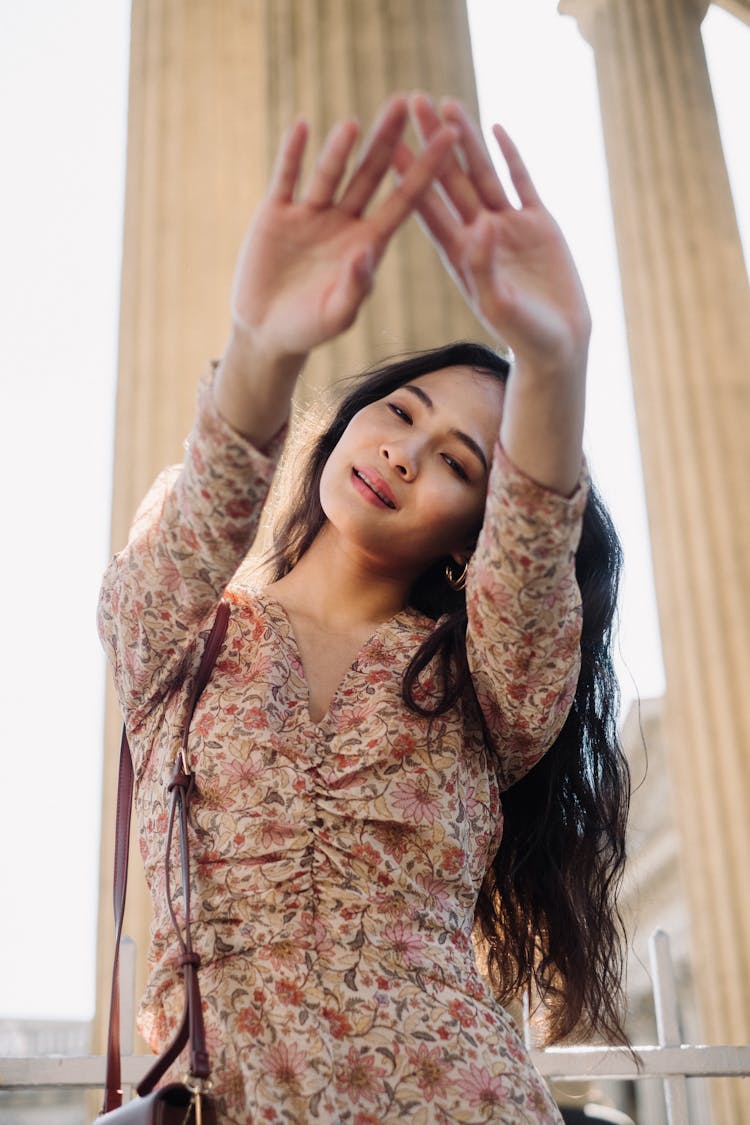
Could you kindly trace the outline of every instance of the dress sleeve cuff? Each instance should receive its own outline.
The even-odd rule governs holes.
[[[495,444],[489,487],[489,495],[496,488],[517,502],[520,507],[539,511],[540,515],[547,515],[556,519],[565,512],[571,513],[574,519],[580,517],[586,504],[590,485],[590,476],[586,457],[582,456],[581,467],[577,483],[572,493],[566,496],[534,480],[515,465],[498,439]]]

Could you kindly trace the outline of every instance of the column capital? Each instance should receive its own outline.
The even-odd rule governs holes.
[[[593,21],[599,12],[611,6],[613,0],[559,0],[558,7],[558,14],[571,16],[577,21],[579,30],[588,43],[592,42]]]
[[[612,14],[618,9],[632,5],[633,0],[558,0],[558,11],[559,15],[570,15],[576,19],[581,33],[586,40],[593,45],[595,19],[603,13]],[[693,11],[695,19],[700,23],[705,16],[709,6],[709,0],[671,0],[672,3],[680,3],[685,9]],[[750,13],[750,0],[733,0],[733,2],[746,8],[746,13]]]

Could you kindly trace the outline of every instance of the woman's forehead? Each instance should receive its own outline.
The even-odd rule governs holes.
[[[482,371],[469,366],[460,365],[429,372],[411,379],[403,388],[408,391],[410,385],[424,393],[419,397],[428,410],[448,411],[454,419],[460,418],[466,425],[471,424],[483,431],[489,427],[493,438],[496,434],[502,410],[504,391],[504,384],[500,377],[491,372]],[[425,394],[431,406],[425,400]]]

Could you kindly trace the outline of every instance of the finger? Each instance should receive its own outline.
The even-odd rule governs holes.
[[[461,136],[461,145],[465,155],[469,174],[479,197],[484,206],[492,210],[501,210],[511,206],[510,202],[490,158],[477,127],[464,107],[458,101],[445,99],[442,104],[444,121],[459,128]]]
[[[279,202],[289,202],[293,199],[300,172],[309,130],[305,119],[299,118],[293,124],[283,139],[271,175],[268,194]]]
[[[440,176],[441,183],[455,209],[467,223],[472,222],[483,205],[478,194],[455,154],[447,163]],[[427,95],[420,93],[411,98],[411,106],[421,141],[425,144],[444,124],[432,101]]]
[[[392,154],[402,135],[408,116],[408,107],[406,99],[399,95],[389,100],[365,143],[362,156],[339,202],[339,207],[352,216],[359,216],[373,197],[390,165]]]
[[[460,235],[464,225],[434,187],[427,181],[426,189],[416,196],[412,203],[427,230],[439,245],[454,268],[460,270]],[[409,176],[415,177],[416,157],[406,144],[401,143],[394,154],[394,168],[401,178],[401,187],[405,186]],[[405,191],[413,191],[413,184],[406,187]],[[374,214],[373,219],[378,220],[380,216]],[[386,222],[390,216],[386,213]]]
[[[456,139],[455,131],[451,129],[441,129],[430,141],[427,147],[416,157],[401,180],[371,216],[371,220],[377,229],[382,240],[387,241],[419,203],[420,199],[429,191],[434,180],[439,177],[446,160],[449,159]]]
[[[492,130],[506,162],[511,179],[522,206],[543,205],[524,162],[516,146],[502,126],[495,124]]]
[[[330,205],[334,199],[359,132],[357,121],[349,120],[340,123],[331,130],[321,150],[304,196],[306,202],[312,206],[322,208]]]

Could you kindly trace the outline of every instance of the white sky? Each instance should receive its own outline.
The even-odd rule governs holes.
[[[94,965],[104,673],[94,622],[98,584],[107,559],[124,167],[129,21],[128,0],[28,0],[0,5],[0,127],[4,171],[0,188],[0,333],[3,358],[0,395],[3,550],[0,559],[4,633],[0,671],[0,1017],[89,1018],[94,1008]],[[611,507],[625,545],[627,564],[621,644],[627,668],[622,687],[627,700],[664,691],[627,357],[592,56],[571,18],[557,16],[555,0],[468,0],[485,125],[500,118],[521,146],[543,196],[570,239],[590,297],[595,327],[592,345],[587,448],[596,478]],[[703,26],[724,141],[746,249],[750,258],[750,169],[745,132],[750,93],[750,30],[714,7]]]

